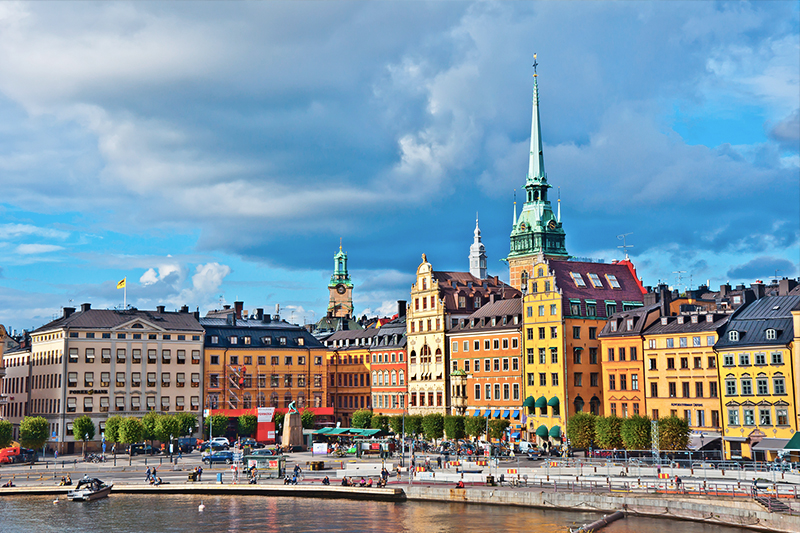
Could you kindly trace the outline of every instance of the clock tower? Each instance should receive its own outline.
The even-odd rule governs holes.
[[[352,318],[354,313],[352,298],[353,285],[347,269],[347,253],[343,251],[340,243],[339,251],[334,256],[334,271],[332,275],[328,286],[330,295],[327,313],[327,317],[342,318]]]

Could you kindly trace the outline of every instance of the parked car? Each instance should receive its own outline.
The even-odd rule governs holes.
[[[229,446],[223,443],[215,442],[211,441],[207,441],[202,444],[199,449],[202,452],[213,451],[217,451],[228,450]]]
[[[182,437],[178,439],[178,447],[182,453],[190,453],[199,446],[196,438],[190,437]]]
[[[227,437],[214,437],[209,441],[223,444],[229,447],[230,447],[231,443]]]
[[[130,446],[129,453],[132,457],[133,456],[141,454],[153,455],[158,452],[151,446],[146,444],[134,444]]]
[[[265,445],[256,441],[255,439],[251,438],[245,438],[240,440],[240,444],[241,448],[248,447],[255,449],[265,448]]]
[[[253,450],[249,455],[264,456],[277,456],[281,454],[276,449],[272,449],[264,447],[259,449]]]
[[[202,461],[207,464],[217,463],[221,463],[230,464],[233,462],[233,452],[227,451],[218,451],[204,457],[203,457]]]

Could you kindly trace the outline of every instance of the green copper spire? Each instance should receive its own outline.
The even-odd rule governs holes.
[[[339,252],[334,255],[334,271],[331,277],[330,284],[331,287],[341,284],[349,287],[353,287],[347,268],[347,253],[342,251],[341,239],[340,242]]]
[[[532,113],[531,139],[528,170],[525,186],[525,201],[523,209],[519,216],[515,218],[511,234],[511,250],[508,258],[540,254],[560,258],[569,258],[565,246],[565,234],[559,216],[555,215],[547,197],[549,186],[544,168],[543,146],[539,110],[539,97],[536,55],[534,54],[534,81]]]

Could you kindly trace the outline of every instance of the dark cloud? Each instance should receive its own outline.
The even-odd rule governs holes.
[[[776,269],[779,276],[794,276],[797,271],[796,265],[786,259],[768,256],[761,256],[755,258],[748,262],[737,266],[731,269],[727,273],[728,277],[736,281],[748,281],[756,279],[760,279],[764,280],[775,276]]]
[[[769,137],[780,143],[781,147],[788,150],[800,151],[800,109],[796,109],[782,120],[774,124],[767,124]]]

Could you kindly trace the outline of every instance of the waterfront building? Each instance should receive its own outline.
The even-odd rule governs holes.
[[[31,352],[30,337],[26,337],[22,342],[7,348],[3,351],[1,375],[2,385],[0,389],[0,413],[3,419],[10,421],[13,427],[12,432],[12,439],[19,440],[19,425],[21,421],[28,413],[31,395],[30,382],[31,369],[30,358]]]
[[[522,300],[518,298],[491,301],[451,328],[446,335],[450,346],[452,414],[507,419],[510,423],[510,434],[518,437],[522,426],[521,399],[523,385],[521,332],[522,324]]]
[[[660,318],[661,311],[659,303],[650,306],[617,312],[610,317],[599,334],[601,348],[599,352],[602,362],[603,413],[623,417],[648,414],[645,395],[644,348],[643,331]]]
[[[724,313],[685,313],[674,316],[664,316],[662,308],[662,316],[643,331],[645,373],[644,388],[649,416],[653,419],[676,416],[687,420],[691,430],[704,433],[707,443],[721,436],[722,425],[717,362],[714,346],[718,338],[718,333],[726,324],[731,315]]]
[[[354,413],[362,409],[372,409],[370,375],[371,348],[376,344],[378,330],[374,328],[363,330],[339,330],[323,341],[327,349],[328,375],[328,405],[334,408],[335,421],[343,427],[349,427]]]
[[[459,324],[459,320],[468,318],[473,312],[489,302],[492,297],[498,298],[519,296],[519,292],[501,281],[496,277],[479,278],[468,272],[455,272],[435,271],[424,253],[417,269],[415,282],[411,289],[411,298],[407,314],[407,330],[409,362],[409,400],[408,409],[411,414],[451,413],[449,377],[450,351],[446,338],[447,331]],[[480,234],[476,227],[476,238]]]
[[[749,457],[755,460],[772,460],[798,429],[798,402],[797,377],[800,373],[800,362],[797,355],[800,345],[800,293],[784,296],[771,296],[762,298],[738,310],[721,330],[715,346],[724,413],[723,420],[724,451],[727,458]]]
[[[50,424],[50,433],[56,435],[60,452],[72,453],[83,437],[72,432],[74,418],[85,415],[89,416],[98,428],[94,443],[90,443],[87,449],[97,449],[106,419],[112,415],[139,416],[150,410],[167,413],[190,412],[201,416],[201,390],[203,331],[195,315],[184,306],[179,312],[167,312],[162,305],[154,311],[132,309],[118,310],[93,310],[88,302],[77,311],[73,308],[64,308],[63,316],[31,332],[31,351],[13,357],[16,385],[12,385],[15,395],[26,395],[27,411],[18,414],[44,417]]]
[[[397,317],[379,327],[374,344],[370,347],[371,365],[371,388],[373,413],[383,415],[400,415],[405,411],[407,402],[407,378],[408,374],[406,348],[406,320],[407,302],[402,300],[398,302],[398,312]]]
[[[234,302],[234,308],[211,312],[199,320],[204,330],[205,358],[204,390],[206,397],[206,406],[214,412],[234,417],[260,407],[273,407],[276,413],[286,413],[292,401],[300,411],[308,409],[317,415],[317,423],[333,422],[333,409],[325,406],[327,364],[325,347],[306,329],[281,319],[279,315],[271,316],[260,308],[246,316],[243,312],[243,302]]]

